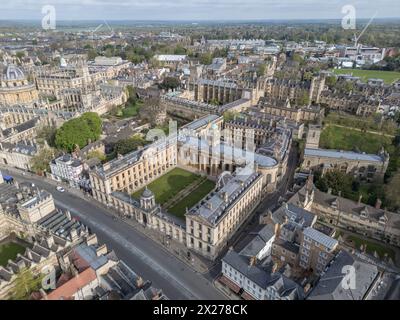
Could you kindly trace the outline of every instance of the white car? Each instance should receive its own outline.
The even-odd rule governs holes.
[[[65,189],[63,187],[59,186],[56,187],[57,191],[61,192],[65,192]]]

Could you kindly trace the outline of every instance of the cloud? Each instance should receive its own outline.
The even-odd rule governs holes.
[[[356,7],[358,16],[362,18],[367,18],[379,11],[378,17],[400,17],[400,0],[382,0],[374,2],[367,0],[237,0],[111,0],[1,0],[0,9],[0,19],[37,19],[41,17],[41,6],[46,5],[54,5],[59,19],[73,20],[86,19],[130,20],[162,20],[223,19],[228,20],[243,19],[291,19],[334,18],[338,19],[342,18],[341,7],[347,4],[352,4]]]

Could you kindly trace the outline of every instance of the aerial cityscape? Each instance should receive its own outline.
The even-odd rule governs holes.
[[[385,0],[377,4],[366,1],[238,1],[232,0],[144,1],[128,0],[110,1],[7,1],[0,4],[0,300],[147,300],[154,304],[153,314],[182,316],[210,314],[246,315],[254,300],[400,300],[400,2]],[[222,301],[218,309],[198,303],[199,309],[172,306],[171,301]]]

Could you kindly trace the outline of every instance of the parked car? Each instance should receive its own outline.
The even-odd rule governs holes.
[[[57,191],[61,192],[65,192],[65,189],[63,187],[59,186],[56,187]]]

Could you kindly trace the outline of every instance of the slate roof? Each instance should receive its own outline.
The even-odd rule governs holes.
[[[272,273],[270,268],[264,269],[259,266],[255,265],[249,265],[249,260],[245,257],[239,254],[233,250],[229,250],[222,260],[223,261],[242,274],[247,278],[262,288],[265,289],[272,286],[275,288],[281,297],[285,297],[291,295],[295,299],[303,299],[303,291],[299,285],[279,272]]]
[[[335,158],[352,160],[361,161],[378,162],[382,162],[384,161],[381,156],[377,155],[370,154],[358,153],[350,151],[341,151],[322,149],[310,149],[306,148],[304,152],[304,156]]]
[[[331,263],[326,272],[321,277],[318,283],[310,293],[307,299],[314,300],[362,300],[369,289],[378,277],[378,268],[371,264],[359,260],[347,252],[345,251],[340,251]],[[355,268],[355,275],[356,277],[355,288],[351,289],[345,289],[342,285],[342,281],[345,275],[342,271],[344,266],[351,266]]]
[[[332,250],[338,245],[338,241],[335,239],[326,235],[323,233],[313,228],[309,227],[308,227],[303,230],[303,235],[322,245],[330,250]]]

